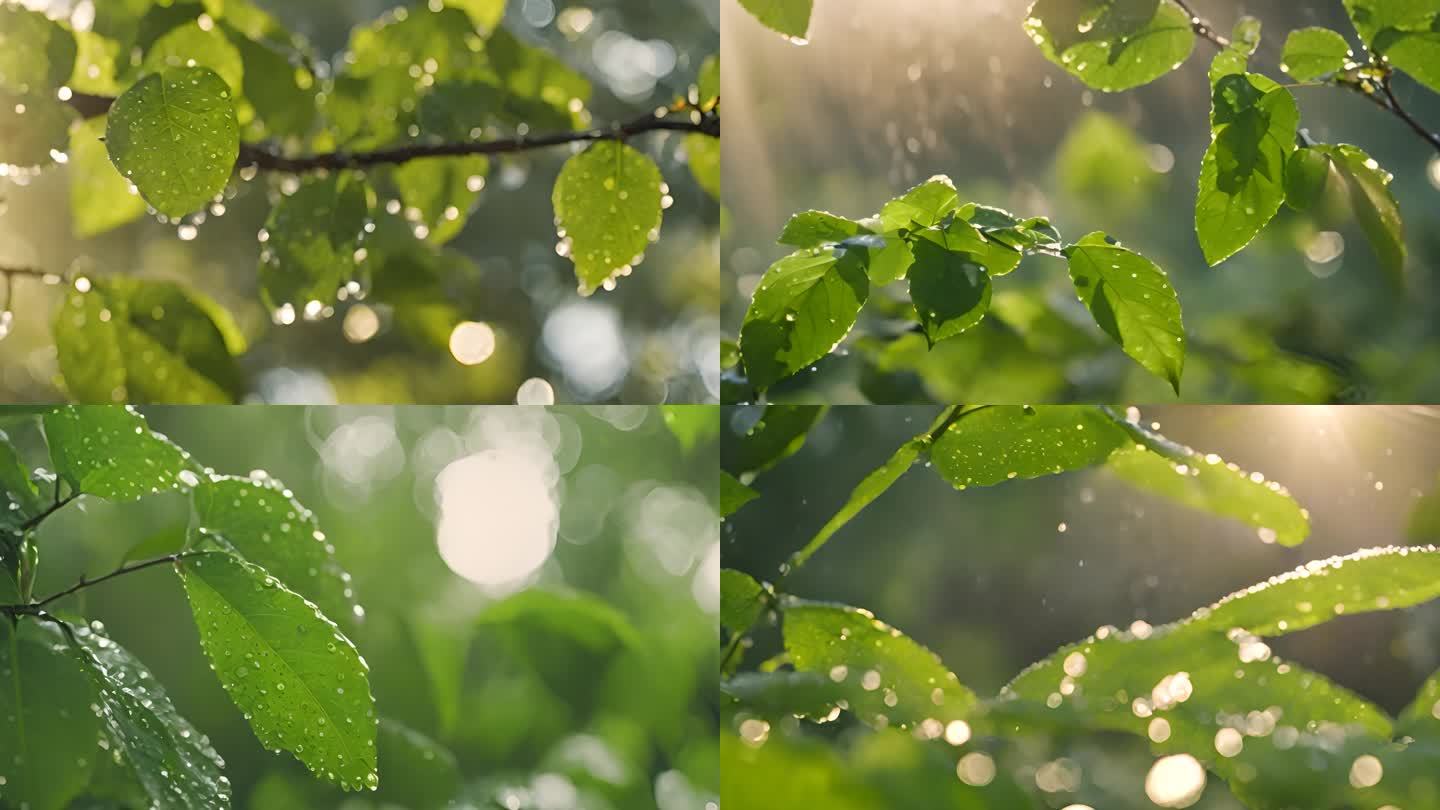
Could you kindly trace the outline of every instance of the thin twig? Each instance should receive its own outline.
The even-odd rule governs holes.
[[[1393,89],[1391,75],[1387,72],[1380,81],[1380,85],[1389,104],[1389,109],[1410,127],[1415,132],[1433,146],[1436,150],[1440,152],[1440,134],[1431,131],[1402,106]]]
[[[62,498],[58,496],[58,491],[57,496],[50,506],[40,513],[22,523],[20,529],[22,533],[33,529],[60,509],[79,498],[79,493],[73,493]]]
[[[689,107],[667,110],[665,115],[647,114],[615,126],[500,138],[491,140],[473,140],[400,146],[360,152],[335,151],[301,156],[285,156],[265,144],[241,144],[237,166],[292,173],[363,168],[376,165],[399,165],[418,158],[517,153],[569,144],[605,140],[624,140],[651,132],[668,131],[700,134],[718,138],[720,134],[720,116],[715,108],[694,118]],[[73,94],[67,102],[86,118],[106,113],[114,98],[84,94]],[[676,117],[672,113],[684,113],[684,117]]]
[[[1190,19],[1191,26],[1195,33],[1213,44],[1223,51],[1231,46],[1230,40],[1214,30],[1209,23],[1193,11],[1186,0],[1173,0],[1185,12]]]
[[[185,558],[197,555],[204,552],[191,551],[168,555],[140,562],[123,565],[110,573],[94,579],[88,579],[82,576],[78,582],[70,587],[42,599],[28,604],[0,605],[0,613],[12,615],[40,615],[45,606],[84,589],[130,573],[165,564],[171,564]]]

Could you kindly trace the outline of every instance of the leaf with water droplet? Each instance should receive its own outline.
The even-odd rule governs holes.
[[[1404,227],[1398,203],[1390,188],[1392,176],[1364,151],[1352,145],[1318,145],[1297,149],[1287,165],[1286,183],[1288,192],[1298,197],[1293,203],[1298,210],[1307,210],[1323,197],[1333,176],[1343,179],[1352,211],[1361,226],[1378,261],[1392,283],[1398,287],[1404,287],[1407,252],[1404,240]]]
[[[118,171],[136,185],[148,203],[166,215],[180,217],[203,207],[226,187],[239,152],[239,134],[231,90],[222,77],[204,67],[170,69],[141,78],[115,101],[109,112],[106,140],[107,150]]]
[[[151,431],[144,417],[128,405],[69,405],[57,407],[42,418],[55,471],[77,491],[114,501],[130,501],[178,488],[180,474],[194,466],[186,452],[162,435]]]
[[[197,21],[174,27],[157,39],[145,53],[140,69],[142,73],[162,73],[171,69],[197,66],[211,69],[228,85],[233,99],[243,91],[244,63],[240,52],[219,28],[213,24],[203,28]]]
[[[30,471],[7,434],[0,429],[0,529],[17,529],[30,518],[40,514],[44,507],[37,488],[31,478]]]
[[[897,482],[915,463],[929,447],[929,437],[922,435],[906,442],[883,464],[870,472],[852,491],[846,501],[807,544],[792,559],[792,565],[801,565],[825,545],[832,536]]]
[[[78,626],[67,639],[74,657],[79,661],[91,681],[112,755],[130,772],[156,810],[224,810],[230,806],[230,784],[222,771],[224,763],[207,738],[179,714],[152,674],[126,650],[91,627]]]
[[[860,223],[825,211],[809,210],[792,215],[786,224],[778,241],[782,244],[800,248],[815,248],[838,243],[862,233],[871,232]]]
[[[1169,382],[1178,396],[1185,357],[1185,336],[1180,303],[1163,270],[1141,255],[1125,248],[1101,232],[1094,232],[1065,249],[1071,279],[1080,300],[1091,313],[1097,325],[1131,357],[1149,372]]]
[[[303,310],[311,300],[326,306],[335,300],[339,288],[359,275],[356,253],[361,244],[373,201],[373,193],[364,179],[349,172],[305,179],[294,193],[282,198],[272,209],[264,229],[269,236],[259,269],[262,300],[272,311],[288,304],[295,310]]]
[[[1282,69],[1297,81],[1311,81],[1343,70],[1350,56],[1349,45],[1343,36],[1332,30],[1322,27],[1309,27],[1292,31],[1287,37],[1282,56]]]
[[[802,40],[807,36],[812,10],[813,0],[741,0],[741,5],[765,26],[792,39]]]
[[[1085,12],[1082,20],[1075,0],[1039,0],[1031,7],[1024,24],[1026,32],[1049,60],[1093,88],[1106,92],[1117,92],[1146,84],[1172,71],[1186,60],[1194,49],[1195,37],[1188,14],[1172,0],[1161,0],[1157,8],[1154,0],[1107,0],[1078,4]]]
[[[210,552],[181,560],[176,564],[191,605],[203,647],[220,681],[238,708],[249,716],[250,725],[263,746],[291,751],[318,776],[352,791],[376,785],[376,718],[365,664],[347,637],[312,604],[280,583],[262,569],[226,553]]]
[[[600,141],[567,160],[555,182],[552,198],[557,228],[563,231],[562,239],[575,266],[581,294],[587,295],[629,273],[661,228],[664,192],[660,170],[649,157],[620,141]]]
[[[809,367],[832,352],[852,330],[860,310],[869,298],[869,281],[866,270],[867,250],[801,250],[776,262],[765,273],[755,291],[740,331],[739,345],[749,379],[755,387],[762,390]]]
[[[60,368],[70,395],[81,402],[159,402],[193,404],[227,404],[238,400],[246,385],[236,358],[245,351],[245,341],[229,313],[206,296],[171,282],[156,282],[115,275],[103,280],[85,278],[86,291],[68,289],[56,317],[54,331]]]
[[[880,229],[886,232],[902,228],[926,228],[939,225],[946,216],[960,207],[958,193],[951,179],[945,176],[936,176],[912,188],[902,195],[889,201],[883,206],[879,215]]]
[[[0,775],[6,778],[0,786],[0,798],[8,806],[45,810],[62,810],[86,788],[95,759],[95,740],[100,730],[95,715],[86,709],[93,700],[89,682],[51,630],[33,619],[21,618],[18,627],[8,620],[0,621]]]
[[[733,474],[744,478],[767,470],[800,450],[809,432],[824,416],[828,408],[822,405],[796,405],[773,403],[755,411],[755,417],[736,434],[727,434],[721,444],[721,467]],[[733,420],[727,424],[733,431],[738,427]]]
[[[1287,161],[1294,151],[1299,118],[1297,105],[1290,91],[1257,74],[1233,74],[1222,77],[1214,87],[1214,110],[1212,114],[1212,141],[1203,158],[1196,201],[1196,232],[1208,263],[1215,266],[1244,248],[1271,221],[1285,199],[1284,177]]]
[[[233,17],[218,26],[239,54],[244,66],[241,90],[244,102],[253,110],[254,118],[245,125],[246,140],[289,135],[301,136],[310,134],[317,114],[316,91],[319,84],[308,66],[292,63],[293,55],[297,50],[288,34],[279,38],[274,31],[266,36],[253,38],[235,27]]]
[[[407,219],[424,226],[425,239],[436,244],[443,244],[459,234],[479,196],[489,169],[489,160],[483,156],[424,158],[407,162],[391,170],[391,178],[406,207]]]
[[[259,565],[290,588],[319,606],[329,616],[346,629],[354,630],[356,601],[349,586],[349,577],[336,560],[333,548],[320,530],[313,512],[302,505],[278,480],[267,476],[263,479],[211,476],[194,488],[190,545],[202,547],[206,536],[218,537],[230,549],[249,562]]]
[[[730,474],[722,471],[720,482],[720,514],[721,518],[728,517],[752,500],[759,497],[759,493],[753,489],[741,483]]]
[[[908,729],[929,718],[945,723],[965,718],[975,706],[978,698],[930,650],[863,610],[847,606],[788,598],[782,604],[784,646],[797,672],[815,672],[847,686],[850,708],[861,721],[874,726]]]
[[[1004,405],[977,408],[963,414],[938,436],[929,454],[937,472],[957,488],[994,485],[1011,479],[1035,478],[1098,465],[1128,441],[1126,435],[1098,410],[1088,406],[1041,406],[1033,407]]]
[[[721,610],[720,615],[721,625],[733,633],[743,632],[751,628],[768,605],[768,601],[763,595],[766,589],[758,582],[747,574],[733,569],[726,568],[721,571],[720,581],[721,591]]]
[[[911,242],[914,259],[907,272],[910,296],[927,339],[930,345],[962,334],[981,322],[989,308],[992,292],[990,275],[973,250],[985,251],[987,242],[970,224],[957,219],[946,229],[924,229]],[[1020,253],[1011,252],[1017,263]]]

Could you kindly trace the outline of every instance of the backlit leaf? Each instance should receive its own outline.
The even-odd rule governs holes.
[[[988,486],[1014,478],[1028,479],[1098,465],[1128,441],[1125,433],[1097,410],[1086,406],[1044,406],[1036,408],[1004,405],[979,408],[964,414],[938,437],[929,455],[937,472],[957,488]]]
[[[741,329],[739,344],[751,384],[762,390],[805,369],[834,350],[850,331],[869,296],[869,281],[858,252],[830,249],[800,251],[778,261],[767,270],[756,289]]]
[[[97,754],[94,743],[100,729],[95,716],[85,708],[93,701],[91,685],[56,633],[28,618],[16,626],[0,620],[0,731],[0,774],[7,778],[0,786],[0,799],[8,806],[38,810],[62,810],[87,787]]]
[[[284,197],[272,209],[266,221],[259,273],[262,297],[277,322],[288,325],[299,318],[314,319],[320,317],[336,298],[340,288],[355,279],[359,273],[357,250],[361,245],[374,196],[363,178],[348,173],[306,178],[294,193]]]
[[[1153,16],[1138,28],[1128,24],[1085,26],[1075,20],[1076,0],[1039,0],[1032,7],[1025,22],[1025,30],[1047,58],[1091,87],[1107,92],[1117,92],[1149,83],[1178,67],[1188,58],[1194,47],[1195,37],[1188,15],[1171,0],[1162,0]],[[1113,8],[1137,5],[1123,0],[1111,2],[1079,4],[1094,13],[1095,7],[1106,6]]]
[[[70,202],[73,222],[77,235],[84,237],[94,236],[133,221],[145,213],[146,203],[138,194],[132,192],[132,186],[115,168],[110,160],[103,140],[107,119],[102,116],[77,123],[69,132],[69,174],[71,186]]]
[[[73,35],[65,28],[38,11],[30,10],[19,4],[7,3],[0,6],[0,87],[16,92],[45,96],[50,95],[70,77],[76,56],[77,46]]]
[[[803,40],[807,36],[812,10],[813,0],[741,0],[741,4],[764,25],[794,40]]]
[[[1351,55],[1348,43],[1339,33],[1322,27],[1309,27],[1291,32],[1287,38],[1282,56],[1282,70],[1300,81],[1309,81],[1343,70]]]
[[[129,501],[177,488],[197,482],[188,454],[165,437],[150,430],[144,416],[127,405],[69,405],[57,407],[42,418],[55,471],[78,491],[114,501]]]
[[[1185,337],[1179,300],[1164,271],[1146,258],[1125,248],[1101,232],[1095,232],[1065,250],[1072,280],[1080,300],[1088,309],[1102,330],[1145,369],[1170,383],[1178,395],[1185,356]]]
[[[620,141],[601,141],[567,160],[555,183],[552,199],[561,246],[575,264],[580,294],[587,295],[602,287],[613,288],[617,278],[629,274],[642,259],[649,244],[658,238],[665,198],[668,194],[657,166],[649,157]]]

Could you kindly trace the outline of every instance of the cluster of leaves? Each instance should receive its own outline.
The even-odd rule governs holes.
[[[1287,85],[1251,70],[1249,63],[1260,42],[1260,21],[1246,16],[1228,38],[1220,35],[1177,0],[1036,0],[1023,27],[1046,57],[1089,87],[1118,93],[1153,81],[1185,64],[1201,37],[1220,49],[1209,72],[1213,100],[1209,146],[1199,169],[1194,228],[1207,263],[1216,266],[1248,246],[1284,206],[1317,214],[1350,208],[1389,279],[1398,288],[1405,284],[1406,248],[1399,206],[1390,188],[1392,177],[1359,146],[1315,143],[1301,126],[1294,86],[1332,86],[1359,94],[1398,118],[1439,150],[1440,140],[1407,112],[1392,89],[1392,78],[1401,71],[1431,89],[1440,89],[1440,59],[1434,45],[1440,10],[1434,3],[1399,0],[1355,0],[1344,3],[1363,47],[1359,59],[1343,34],[1316,26],[1293,31],[1286,39],[1281,67],[1293,82]],[[975,220],[971,213],[991,210],[973,204],[957,209],[956,219],[968,223],[946,254],[928,247],[929,262],[899,242],[913,242],[918,225],[946,228],[937,222],[897,223],[884,215],[856,223],[813,211],[795,215],[779,242],[813,251],[788,257],[770,267],[751,300],[735,351],[721,352],[740,377],[729,399],[742,401],[838,350],[854,324],[853,314],[868,300],[871,283],[884,284],[910,275],[908,295],[881,301],[888,324],[917,321],[929,348],[974,327],[991,303],[990,278],[1010,272],[1024,254],[1062,252],[1052,228],[1025,234],[1022,220],[1007,214]],[[1065,249],[1080,298],[1102,330],[1145,368],[1179,388],[1186,339],[1175,294],[1152,263],[1120,249],[1102,251],[1102,258],[1124,257],[1124,261],[1076,261],[1076,248],[1114,246],[1104,235],[1093,235]],[[742,2],[764,24],[792,38],[806,35],[812,2]],[[919,341],[905,341],[906,332],[886,331],[854,342],[878,368],[912,365]],[[996,311],[1008,325],[1033,326],[1022,312]]]
[[[367,666],[350,639],[363,614],[329,543],[312,516],[280,483],[258,472],[246,477],[222,476],[199,465],[185,450],[150,429],[141,414],[123,406],[68,406],[46,411],[40,419],[53,471],[27,466],[7,436],[0,436],[0,620],[0,714],[8,728],[0,738],[0,799],[8,806],[58,810],[83,795],[156,808],[221,808],[229,806],[231,792],[222,761],[206,737],[179,714],[146,667],[106,635],[103,626],[52,606],[88,583],[39,600],[32,590],[43,547],[36,530],[56,510],[81,497],[127,502],[176,490],[190,494],[191,524],[183,536],[164,535],[130,554],[169,552],[153,559],[127,562],[111,576],[161,565],[171,567],[185,588],[203,649],[217,678],[266,749],[290,752],[318,777],[348,790],[377,789],[377,720]]]
[[[1184,362],[1185,338],[1179,302],[1162,268],[1103,233],[1092,233],[1071,244],[1063,244],[1059,233],[1044,216],[1022,219],[1006,211],[976,203],[962,203],[950,178],[936,177],[887,202],[876,216],[856,221],[822,211],[799,212],[787,224],[778,242],[799,249],[770,267],[757,286],[740,331],[738,343],[722,347],[722,364],[758,391],[801,372],[836,349],[851,331],[872,290],[905,279],[909,288],[903,319],[914,322],[930,346],[959,336],[979,324],[991,307],[993,279],[1015,272],[1025,257],[1039,255],[1065,259],[1077,294],[1102,329],[1144,368],[1171,383],[1178,393]]]
[[[420,294],[439,306],[445,297],[435,272],[485,187],[491,155],[565,144],[590,144],[569,157],[555,181],[553,203],[560,253],[572,258],[581,294],[612,286],[638,263],[659,232],[670,192],[655,161],[628,141],[658,128],[684,132],[683,148],[697,183],[715,197],[719,191],[719,67],[713,56],[701,68],[690,92],[667,109],[612,128],[591,128],[590,81],[550,52],[524,43],[501,26],[504,0],[448,0],[394,11],[354,31],[333,75],[308,44],[247,0],[103,3],[90,30],[79,30],[13,4],[0,5],[0,164],[36,171],[61,159],[69,164],[75,231],[88,238],[153,212],[177,223],[222,213],[233,174],[248,180],[260,171],[279,173],[266,226],[260,233],[259,294],[277,324],[328,317],[338,303],[370,295],[401,305]],[[73,397],[85,401],[232,401],[236,358],[244,349],[227,317],[203,294],[174,285],[131,282],[102,285],[76,278],[75,293],[101,292],[96,301],[70,295],[54,325],[63,374]],[[144,345],[155,371],[124,375],[118,362],[102,381],[86,376],[86,348],[116,343]],[[155,310],[175,325],[155,325],[137,302],[156,299],[176,305]]]
[[[791,795],[842,808],[1050,806],[1014,778],[1005,758],[1023,759],[1023,739],[1120,732],[1148,742],[1155,754],[1151,800],[1163,806],[1188,806],[1198,799],[1209,770],[1250,808],[1369,808],[1423,806],[1434,799],[1440,742],[1440,675],[1431,677],[1398,718],[1316,672],[1276,657],[1265,639],[1307,629],[1345,615],[1409,607],[1440,597],[1440,548],[1417,546],[1374,549],[1314,562],[1234,594],[1173,624],[1100,628],[1091,638],[1065,647],[1019,674],[994,697],[984,698],[963,684],[935,654],[862,608],[807,600],[785,592],[786,570],[771,584],[732,569],[722,571],[722,635],[728,634],[721,678],[727,727],[722,740],[723,800],[731,808],[769,807]],[[1308,516],[1277,484],[1260,482],[1209,455],[1183,448],[1101,409],[1061,407],[950,409],[858,485],[840,512],[790,561],[802,565],[832,534],[921,459],[956,486],[985,486],[1104,463],[1129,482],[1218,515],[1263,523],[1260,539],[1298,545],[1308,532]],[[772,407],[727,450],[726,512],[733,512],[758,493],[743,482],[797,450],[823,410]],[[768,618],[781,626],[784,652],[738,675],[750,632]],[[855,734],[844,747],[822,743],[819,727],[848,715],[871,732]]]

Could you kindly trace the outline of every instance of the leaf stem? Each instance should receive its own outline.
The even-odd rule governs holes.
[[[186,551],[138,562],[123,565],[109,573],[94,579],[88,579],[82,575],[76,584],[37,601],[26,604],[0,605],[0,612],[12,616],[23,615],[42,616],[44,606],[71,595],[81,590],[121,576],[164,564],[171,564],[185,558],[195,556],[204,552]]]
[[[19,528],[22,533],[30,531],[34,529],[51,516],[65,506],[77,499],[81,493],[72,493],[64,497],[60,497],[57,490],[56,497],[50,506],[40,513],[22,523]]]
[[[504,154],[517,153],[569,144],[608,140],[625,140],[652,132],[669,131],[720,137],[720,118],[717,107],[705,111],[686,106],[663,109],[661,114],[649,113],[613,126],[484,140],[473,140],[407,145],[360,152],[336,151],[299,156],[282,155],[266,145],[247,143],[241,145],[236,167],[295,173],[329,170],[357,169],[378,165],[399,165],[419,158]],[[68,102],[86,118],[105,114],[115,98],[75,93]]]
[[[1195,33],[1213,44],[1223,51],[1231,46],[1230,40],[1217,32],[1206,20],[1194,12],[1186,0],[1173,0],[1187,15],[1190,19],[1191,26]]]

